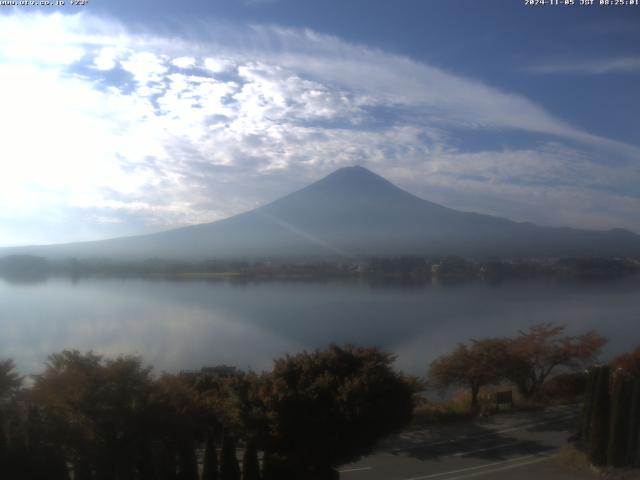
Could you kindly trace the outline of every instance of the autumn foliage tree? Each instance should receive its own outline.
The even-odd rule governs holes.
[[[640,379],[640,345],[632,351],[621,355],[615,358],[612,363],[615,368],[623,371],[627,375],[635,378]]]
[[[235,439],[244,450],[243,475],[246,480],[302,478],[313,480],[337,478],[338,474],[333,468],[370,451],[380,437],[399,429],[410,419],[414,405],[415,381],[396,372],[392,369],[393,356],[374,348],[332,346],[326,350],[303,353],[278,359],[271,372],[238,374],[226,379],[186,374],[155,376],[139,357],[124,356],[111,359],[90,352],[64,351],[51,355],[43,372],[35,376],[33,385],[24,390],[11,362],[0,362],[0,410],[10,404],[11,397],[20,394],[20,402],[13,402],[18,407],[9,413],[17,441],[7,447],[8,436],[0,432],[0,477],[57,480],[198,480],[200,472],[205,479],[240,479],[240,472],[236,456]],[[203,473],[199,471],[196,452],[205,446]],[[220,463],[215,445],[223,436]],[[262,473],[258,460],[258,449],[264,453]]]
[[[268,375],[251,372],[240,372],[234,376],[226,380],[216,392],[217,399],[220,403],[221,415],[221,420],[223,427],[230,431],[247,444],[264,446],[268,443],[269,433],[269,428],[267,410],[264,399],[264,392],[267,385],[267,379]]]
[[[74,471],[91,470],[86,474],[116,477],[131,476],[137,467],[136,460],[142,439],[147,435],[145,417],[152,385],[150,368],[143,366],[139,357],[121,357],[107,361],[97,354],[72,351],[64,351],[50,356],[44,373],[35,377],[32,395],[49,427],[48,432],[51,441],[56,442],[64,448],[66,456],[74,465]]]
[[[506,377],[514,383],[523,397],[529,398],[536,394],[545,381],[558,369],[575,370],[583,369],[594,362],[603,345],[606,343],[606,339],[594,331],[576,336],[565,335],[566,326],[543,323],[530,327],[527,331],[523,331],[510,342],[509,361]]]
[[[603,337],[593,331],[577,336],[566,335],[564,326],[543,323],[531,327],[514,338],[489,338],[471,341],[467,344],[460,344],[453,352],[441,356],[432,362],[429,369],[429,383],[439,389],[445,389],[455,386],[468,387],[471,397],[471,410],[478,411],[478,393],[483,386],[499,384],[503,382],[513,382],[523,397],[529,398],[536,394],[547,379],[559,371],[568,372],[580,370],[593,363],[597,355],[606,341]]]
[[[431,363],[428,376],[430,384],[440,389],[444,389],[454,386],[461,386],[469,389],[471,397],[471,410],[475,412],[478,408],[478,395],[481,387],[498,383],[505,378],[505,364],[508,360],[510,343],[507,339],[497,338],[472,340],[469,345],[461,344],[452,352],[438,358]]]

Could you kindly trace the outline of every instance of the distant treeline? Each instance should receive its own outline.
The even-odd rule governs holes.
[[[543,258],[471,260],[455,256],[437,256],[425,257],[417,256],[373,257],[347,260],[287,259],[282,258],[258,260],[245,259],[189,261],[154,258],[126,261],[107,259],[78,259],[48,260],[41,257],[26,255],[12,255],[0,259],[0,275],[10,279],[23,280],[43,278],[50,275],[66,275],[76,277],[94,275],[117,276],[161,276],[181,278],[222,278],[271,279],[276,278],[305,279],[359,278],[418,281],[443,280],[466,280],[479,278],[490,281],[543,276],[583,279],[603,279],[627,276],[640,272],[640,260],[635,258]]]

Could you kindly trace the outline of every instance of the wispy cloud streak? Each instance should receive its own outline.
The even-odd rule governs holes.
[[[558,63],[545,63],[531,66],[527,68],[527,71],[538,74],[564,74],[587,75],[600,75],[614,73],[640,73],[640,57],[621,57],[617,58],[613,58],[593,59],[576,62],[577,61],[570,61]]]

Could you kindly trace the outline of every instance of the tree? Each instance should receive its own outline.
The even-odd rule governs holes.
[[[226,433],[223,438],[220,462],[220,480],[240,480],[240,470],[236,454],[236,446],[235,439]]]
[[[266,376],[251,372],[245,373],[240,373],[226,380],[215,393],[216,397],[215,403],[220,412],[220,421],[227,430],[234,433],[237,437],[243,439],[246,443],[264,447],[268,442],[268,434],[269,428],[267,411],[263,396],[263,392],[266,387]]]
[[[13,406],[10,402],[20,389],[22,385],[22,379],[15,371],[15,366],[12,360],[8,359],[0,362],[0,470],[4,469],[9,456],[9,445],[5,429],[7,422],[9,416],[15,416],[8,413],[9,408]]]
[[[613,389],[611,399],[611,409],[609,439],[607,453],[607,464],[616,467],[621,467],[626,465],[629,440],[630,423],[629,425],[631,409],[632,384],[629,378],[620,369],[614,373],[613,380]]]
[[[264,452],[262,470],[262,480],[299,480],[299,474],[289,465],[293,462],[287,460],[284,456],[276,454],[268,450]]]
[[[218,480],[218,464],[216,448],[213,435],[210,431],[206,436],[202,480]]]
[[[262,394],[269,422],[269,447],[274,459],[284,457],[289,464],[289,469],[298,472],[297,478],[334,477],[333,467],[351,461],[371,451],[380,438],[398,430],[408,422],[413,411],[416,383],[394,371],[391,366],[394,356],[374,348],[363,348],[350,345],[343,347],[333,345],[323,351],[306,352],[277,359],[272,372],[265,378]]]
[[[440,389],[444,389],[454,386],[462,386],[470,389],[471,399],[471,410],[475,413],[478,409],[478,395],[481,387],[498,383],[504,379],[507,366],[510,360],[509,355],[509,340],[499,338],[489,338],[480,340],[472,340],[470,345],[460,344],[452,353],[439,357],[431,363],[428,376],[431,384]]]
[[[197,478],[197,467],[195,455],[196,446],[199,441],[210,428],[208,421],[210,413],[205,401],[192,383],[184,376],[164,373],[155,383],[146,417],[147,429],[154,441],[161,444],[161,450],[157,458],[159,467],[164,478],[176,478],[176,471],[178,480]]]
[[[610,382],[610,366],[602,366],[598,368],[596,380],[596,385],[593,392],[593,403],[591,411],[591,418],[589,427],[588,450],[588,455],[591,462],[595,465],[606,465],[606,459],[609,436],[610,402],[609,390]]]
[[[596,394],[597,380],[599,369],[595,367],[593,367],[587,370],[587,379],[585,391],[585,396],[579,430],[579,435],[583,442],[587,442],[590,437],[590,429],[591,419],[593,414],[594,400]]]
[[[531,326],[528,331],[524,331],[511,342],[509,368],[507,374],[508,378],[516,384],[520,393],[526,398],[532,397],[555,370],[559,368],[574,370],[583,369],[594,362],[602,347],[606,342],[605,338],[593,331],[577,336],[564,335],[566,327],[547,323]]]
[[[91,478],[94,471],[96,477],[131,478],[137,465],[137,457],[147,436],[147,423],[145,419],[150,396],[153,386],[149,368],[143,366],[139,357],[121,357],[111,360],[89,352],[84,354],[76,351],[64,351],[50,356],[44,373],[35,378],[32,396],[40,408],[47,427],[47,441],[61,446],[74,465],[75,476]]]
[[[633,387],[631,397],[631,410],[628,421],[629,421],[628,453],[626,463],[631,467],[640,467],[640,378],[633,378]]]
[[[257,454],[257,450],[253,442],[250,442],[246,445],[243,457],[242,480],[260,480],[260,472],[258,458]]]
[[[3,400],[13,396],[21,388],[23,379],[19,376],[15,370],[15,363],[10,359],[0,361],[0,400]]]
[[[196,446],[194,441],[189,441],[182,444],[179,450],[178,455],[179,462],[178,465],[178,480],[198,480],[198,469],[196,453]]]
[[[621,355],[615,358],[612,363],[614,367],[621,370],[628,376],[636,378],[640,378],[640,345],[632,351]]]
[[[628,416],[621,421],[625,423],[622,429],[627,428],[628,430],[626,442],[627,446],[627,454],[624,460],[625,464],[632,467],[636,467],[640,466],[640,346],[634,350],[621,355],[614,359],[612,363],[618,375],[630,383],[629,401],[630,403]],[[623,461],[619,457],[618,462]]]

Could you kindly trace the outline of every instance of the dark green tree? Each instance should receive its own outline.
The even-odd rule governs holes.
[[[70,478],[66,459],[63,455],[60,449],[55,446],[50,445],[48,446],[41,446],[37,451],[37,458],[35,463],[39,466],[39,478],[43,480],[69,480]]]
[[[218,462],[215,442],[213,434],[209,432],[207,435],[205,445],[202,480],[218,480],[219,476],[218,471]]]
[[[613,362],[613,366],[624,372],[630,379],[632,383],[631,402],[628,424],[629,431],[627,444],[628,448],[626,464],[633,467],[640,467],[640,345],[632,351],[618,356]]]
[[[277,359],[272,372],[266,378],[262,393],[269,422],[270,441],[269,449],[288,461],[291,467],[298,470],[298,478],[310,478],[313,472],[322,472],[329,476],[332,468],[355,459],[371,451],[380,438],[402,428],[411,418],[414,402],[415,382],[395,372],[392,368],[394,357],[375,348],[363,348],[350,345],[343,347],[333,345],[323,351],[306,352]]]
[[[628,422],[629,427],[628,448],[626,464],[632,467],[640,467],[640,377],[632,379],[633,383],[631,398],[631,407]]]
[[[8,440],[8,432],[4,429],[9,423],[9,419],[15,415],[10,411],[13,406],[12,401],[22,386],[22,379],[15,370],[15,363],[10,359],[0,361],[0,468],[8,464],[11,445]]]
[[[613,386],[609,438],[607,453],[607,464],[616,467],[622,467],[626,465],[629,439],[629,424],[631,409],[632,384],[629,377],[620,369],[615,372],[613,380]]]
[[[196,470],[194,460],[195,446],[203,435],[207,427],[202,421],[205,407],[199,393],[186,377],[179,375],[163,374],[155,383],[154,394],[147,417],[149,427],[153,432],[154,436],[161,444],[161,451],[159,459],[159,469],[163,480],[170,480],[187,478],[191,480]]]
[[[21,388],[23,379],[18,374],[15,370],[15,365],[12,359],[8,359],[0,362],[0,400],[5,400],[15,395],[19,390]]]
[[[185,442],[180,447],[178,456],[179,464],[178,480],[199,480],[196,452],[196,447],[194,442]]]
[[[154,458],[152,446],[151,446],[149,441],[145,441],[141,446],[140,444],[139,455],[137,456],[136,477],[137,480],[159,480],[159,472]]]
[[[281,455],[276,454],[270,451],[265,451],[263,456],[262,475],[262,480],[298,480],[301,478],[298,473],[297,470],[293,464],[293,462]]]
[[[228,434],[224,434],[220,456],[220,480],[240,480],[240,470],[236,454],[236,443],[234,438]]]
[[[0,473],[8,473],[13,463],[12,458],[14,454],[11,443],[9,440],[9,432],[6,428],[9,424],[10,419],[16,416],[12,410],[14,406],[13,401],[14,397],[18,392],[22,385],[22,379],[15,370],[15,366],[12,360],[8,359],[0,362]]]
[[[598,371],[594,393],[593,404],[590,424],[589,428],[588,457],[593,464],[598,466],[606,464],[607,451],[609,434],[610,414],[610,400],[609,395],[610,373],[610,366],[604,366],[598,367]]]
[[[243,457],[242,480],[260,480],[260,470],[257,452],[254,442],[248,442],[246,446],[244,452]]]
[[[588,370],[585,394],[585,398],[583,406],[583,410],[581,415],[579,436],[583,442],[587,442],[589,437],[589,431],[593,408],[595,395],[595,391],[597,384],[598,368],[593,367]]]
[[[28,395],[24,395],[21,402],[26,413],[26,417],[21,415],[17,426],[26,432],[24,447],[29,474],[24,477],[33,480],[69,480],[69,474],[63,450],[57,445],[52,443],[48,435],[46,424],[43,420],[38,407],[28,400]]]
[[[73,470],[74,474],[74,480],[93,480],[94,478],[93,471],[85,458],[78,458],[74,464]]]
[[[160,451],[160,454],[158,458],[158,480],[177,480],[177,470],[176,445],[172,442],[164,441]]]

